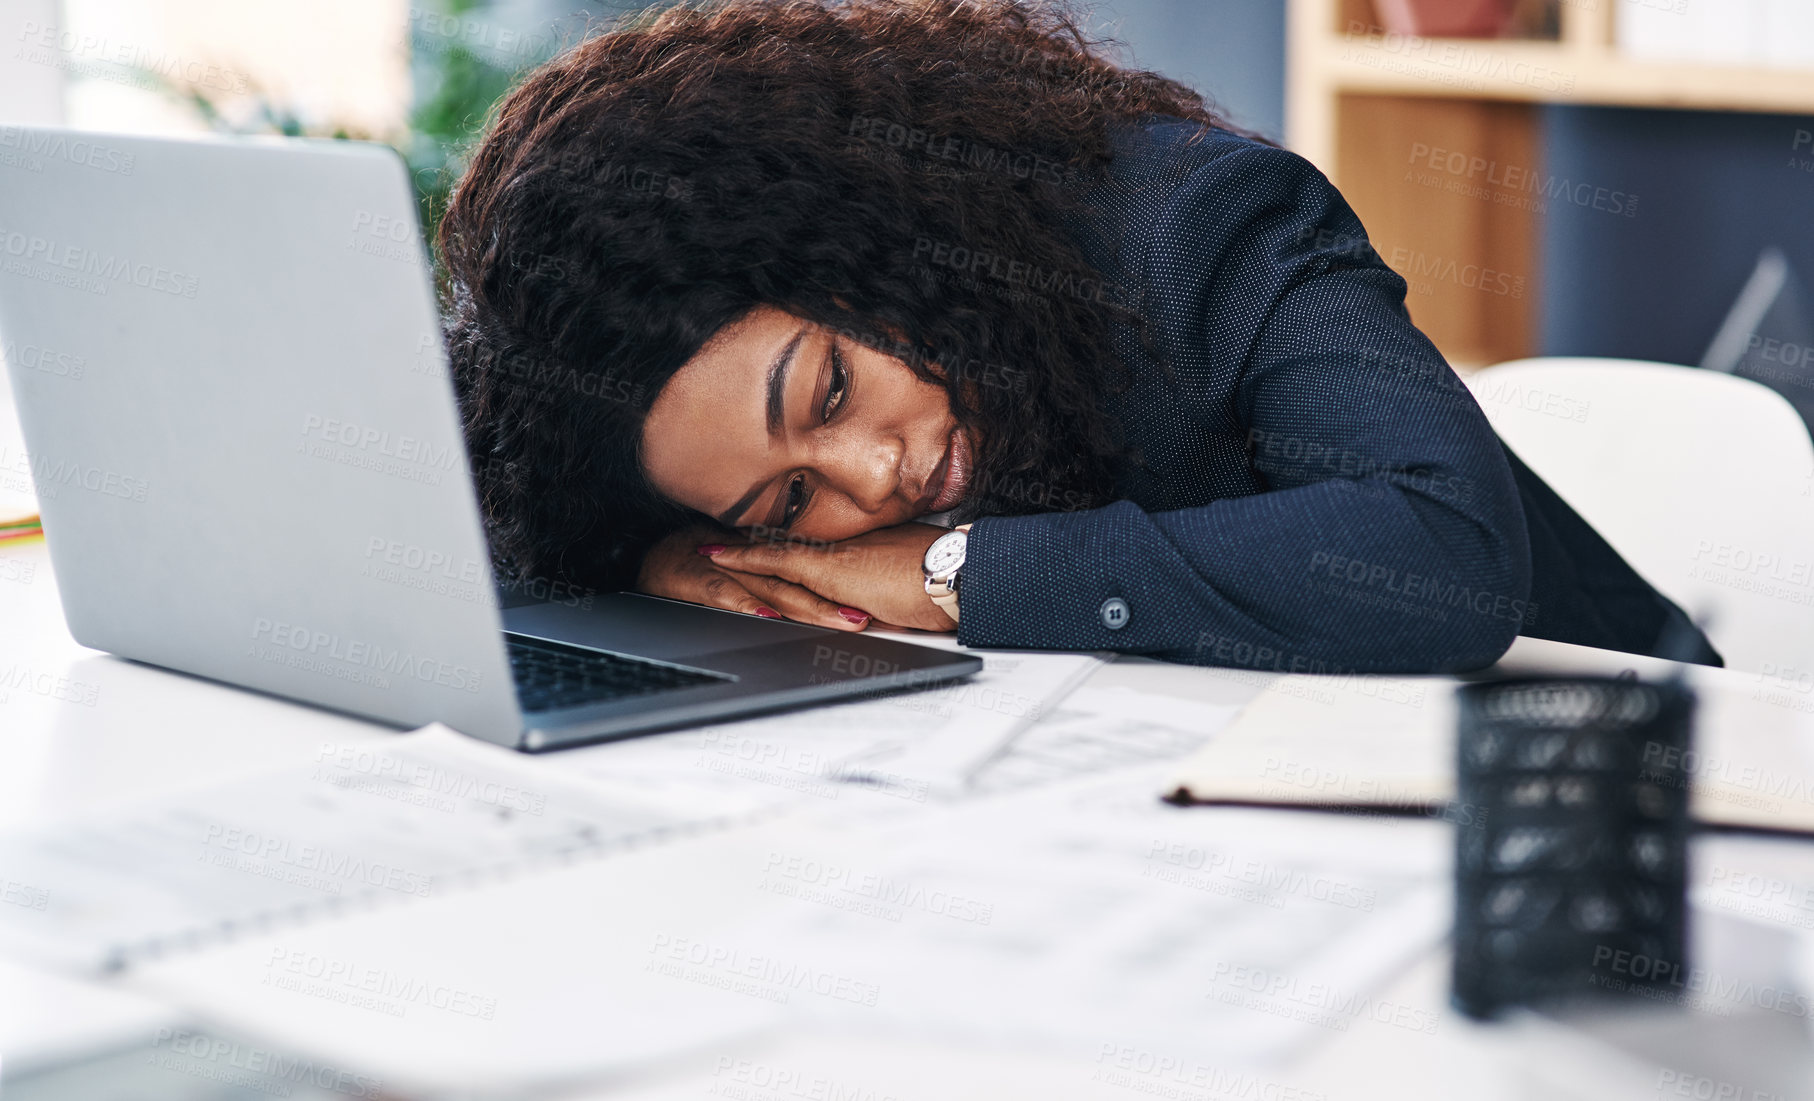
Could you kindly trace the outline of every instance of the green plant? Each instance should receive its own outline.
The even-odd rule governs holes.
[[[442,0],[432,11],[412,7],[409,30],[412,103],[403,132],[377,136],[343,123],[307,123],[292,106],[249,80],[245,100],[230,102],[210,92],[146,69],[135,69],[136,78],[193,110],[211,129],[222,132],[383,141],[397,149],[408,165],[425,239],[431,242],[451,189],[463,169],[469,149],[483,129],[492,107],[527,69],[537,65],[574,40],[595,17],[591,11],[576,11],[577,25],[550,27],[541,36],[521,33],[493,17],[489,0]],[[500,51],[471,48],[470,41],[484,42],[537,42],[537,49]],[[451,25],[464,32],[450,37],[433,32]]]

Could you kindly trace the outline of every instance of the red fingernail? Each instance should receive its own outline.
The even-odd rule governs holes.
[[[852,623],[860,623],[864,622],[870,618],[868,613],[849,607],[840,607],[837,612],[841,617]]]
[[[772,609],[765,606],[761,606],[756,609],[755,614],[762,617],[776,619],[784,618],[779,613]]]
[[[719,544],[706,544],[698,546],[697,551],[700,555],[711,556],[715,556],[721,553],[726,549],[725,545]]]

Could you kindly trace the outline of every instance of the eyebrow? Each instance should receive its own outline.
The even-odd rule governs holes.
[[[780,437],[784,427],[784,393],[790,369],[796,357],[798,347],[805,334],[807,326],[803,323],[786,345],[782,347],[768,368],[766,386],[766,426],[770,438]],[[715,518],[727,528],[736,526],[735,520],[744,513],[762,492],[767,483],[755,485],[729,508]]]

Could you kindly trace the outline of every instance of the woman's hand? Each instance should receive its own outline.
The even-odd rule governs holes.
[[[926,551],[947,530],[930,524],[908,523],[833,543],[773,541],[708,544],[703,550],[712,564],[754,591],[767,584],[788,585],[848,607],[859,608],[886,624],[942,632],[953,632],[957,624],[926,595],[922,565]]]
[[[715,526],[697,525],[663,538],[645,554],[636,585],[637,591],[739,612],[791,620],[847,631],[861,631],[872,619],[862,608],[837,604],[796,583],[775,576],[731,572],[718,566],[701,548],[721,547],[740,537]]]

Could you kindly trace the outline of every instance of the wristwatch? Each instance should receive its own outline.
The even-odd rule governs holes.
[[[958,595],[960,570],[965,561],[967,537],[971,524],[964,524],[941,536],[928,548],[922,564],[925,590],[935,604],[943,610],[955,624],[959,620]]]

